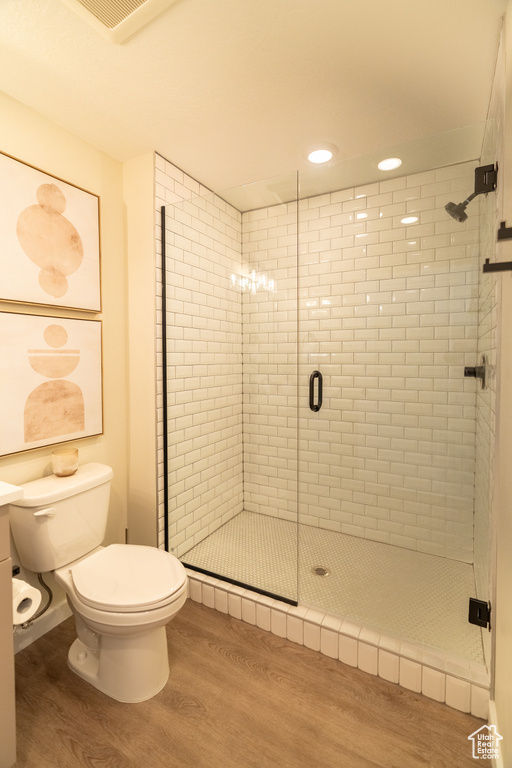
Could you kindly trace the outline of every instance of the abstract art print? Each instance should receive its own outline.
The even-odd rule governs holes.
[[[101,308],[100,283],[99,202],[97,196],[8,156],[0,153],[0,291],[0,299],[98,312]]]
[[[0,456],[85,437],[102,434],[102,356],[101,321],[0,312]]]

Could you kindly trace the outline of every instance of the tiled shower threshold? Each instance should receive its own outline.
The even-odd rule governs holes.
[[[194,600],[334,658],[478,717],[487,718],[489,696],[489,678],[483,658],[480,629],[467,624],[467,598],[474,593],[473,569],[471,565],[302,525],[297,538],[297,525],[279,519],[244,511],[216,531],[181,558],[185,563],[264,590],[291,600],[296,599],[298,578],[300,601],[297,606],[189,568],[190,597]],[[320,577],[311,572],[314,566],[328,567],[329,576]],[[297,550],[299,554],[299,570],[297,575]]]

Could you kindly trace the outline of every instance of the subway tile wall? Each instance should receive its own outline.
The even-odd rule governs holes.
[[[476,381],[463,378],[464,366],[476,364],[478,305],[478,215],[470,215],[465,225],[454,222],[443,209],[446,202],[465,198],[474,185],[474,163],[467,163],[302,200],[298,212],[299,251],[298,287],[299,337],[299,517],[304,523],[469,562],[473,560],[473,529]],[[295,356],[292,289],[296,212],[294,203],[250,212],[242,216],[242,253],[245,272],[274,280],[275,291],[244,297],[244,403],[251,411],[244,420],[244,471],[246,487],[246,509],[288,517],[295,506],[295,488],[280,457],[289,455],[293,466],[295,437],[285,397],[281,400],[275,385],[282,382],[294,403],[293,381],[274,367],[278,344],[284,344],[283,365],[291,366]],[[315,414],[308,407],[308,377],[316,369],[323,373],[323,408]],[[404,224],[402,218],[416,216],[418,223]],[[259,326],[256,308],[264,310]]]
[[[156,162],[156,204],[176,203],[168,275],[173,310],[168,318],[171,357],[168,369],[174,407],[169,424],[172,461],[170,468],[172,543],[179,555],[243,508],[294,520],[299,503],[300,522],[469,562],[473,561],[473,529],[476,381],[463,378],[464,365],[474,365],[477,353],[479,216],[472,214],[462,226],[448,217],[443,208],[448,201],[463,199],[473,187],[475,162],[462,164],[307,199],[241,214],[158,155]],[[308,408],[308,376],[315,369],[323,371],[324,405],[318,414]],[[159,452],[159,531],[163,538],[162,460]],[[418,216],[416,224],[403,224],[405,216]],[[294,471],[300,469],[298,488]]]
[[[169,533],[171,549],[179,556],[243,509],[242,447],[241,296],[239,285],[231,277],[240,274],[241,217],[239,212],[158,155],[156,161],[157,235],[158,253],[161,254],[160,223],[160,205],[166,204],[166,224],[167,346]],[[159,455],[159,535],[163,542],[163,455]],[[157,268],[157,285],[161,284],[161,270]],[[163,447],[163,431],[160,423],[159,440]],[[161,411],[159,422],[165,417]]]
[[[243,389],[244,395],[244,509],[293,521],[297,521],[298,418],[297,377],[298,354],[297,295],[298,262],[297,255],[297,201],[253,211],[242,216]]]

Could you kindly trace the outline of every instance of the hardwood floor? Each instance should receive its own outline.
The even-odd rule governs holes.
[[[66,665],[67,649],[76,635],[71,618],[16,656],[18,768],[376,768],[456,768],[474,765],[468,738],[483,722],[273,635],[189,600],[168,628],[171,676],[165,689],[150,701],[139,704],[121,704],[103,695],[72,673]]]

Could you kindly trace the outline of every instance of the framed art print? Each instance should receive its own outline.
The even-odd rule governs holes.
[[[101,308],[100,283],[99,201],[97,196],[45,173],[0,152],[0,300],[5,300],[98,312]]]
[[[102,434],[102,358],[101,321],[0,312],[0,456],[94,435]]]

